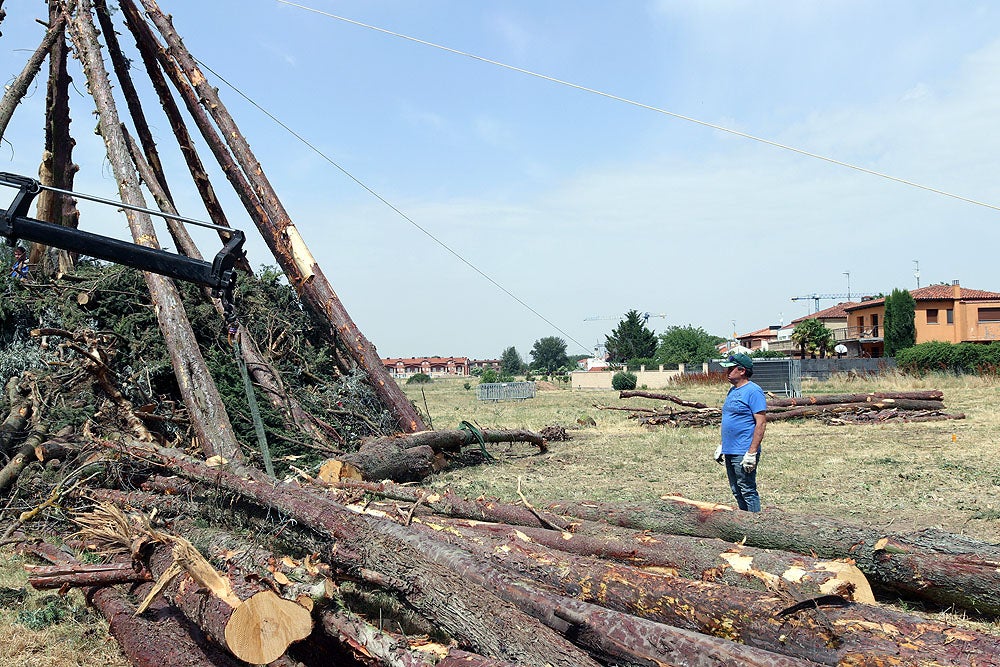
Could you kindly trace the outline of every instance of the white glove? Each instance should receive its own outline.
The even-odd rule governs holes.
[[[741,464],[744,472],[748,473],[752,473],[756,469],[757,465],[757,453],[746,453],[743,457]]]
[[[724,457],[721,443],[717,448],[714,454],[713,458],[720,464],[724,464]]]

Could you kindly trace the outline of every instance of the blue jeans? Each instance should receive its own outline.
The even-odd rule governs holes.
[[[739,509],[752,512],[760,512],[761,508],[756,482],[757,469],[750,473],[745,472],[742,467],[743,455],[725,455],[725,464],[730,487]],[[758,464],[760,460],[760,452],[758,452]]]

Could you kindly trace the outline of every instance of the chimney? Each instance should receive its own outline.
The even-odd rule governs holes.
[[[958,301],[961,297],[961,289],[959,280],[953,280],[952,282],[953,294],[953,298]]]

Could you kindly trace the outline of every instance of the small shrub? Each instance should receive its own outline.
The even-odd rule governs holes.
[[[480,377],[480,383],[493,383],[498,382],[498,374],[495,369],[487,368],[482,373]]]
[[[637,384],[637,376],[631,372],[623,371],[618,371],[612,378],[612,387],[616,390],[631,390],[636,388]]]
[[[466,390],[470,390],[471,388],[471,383],[468,381],[466,381],[465,383],[464,381],[463,388]]]
[[[432,378],[428,375],[424,373],[417,373],[407,379],[406,384],[423,384],[432,382]]]
[[[535,380],[536,379],[534,375],[531,372],[527,373],[524,380],[530,382]]]
[[[507,374],[501,374],[498,378],[498,382],[508,383],[516,381],[515,380],[514,376]]]

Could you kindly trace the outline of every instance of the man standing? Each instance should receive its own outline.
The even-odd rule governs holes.
[[[721,443],[715,453],[715,460],[725,465],[731,489],[740,511],[760,512],[761,507],[756,481],[757,464],[766,426],[766,398],[761,388],[750,380],[753,373],[753,361],[747,354],[731,354],[721,365],[727,373],[727,377],[732,386],[729,390],[722,409]]]

